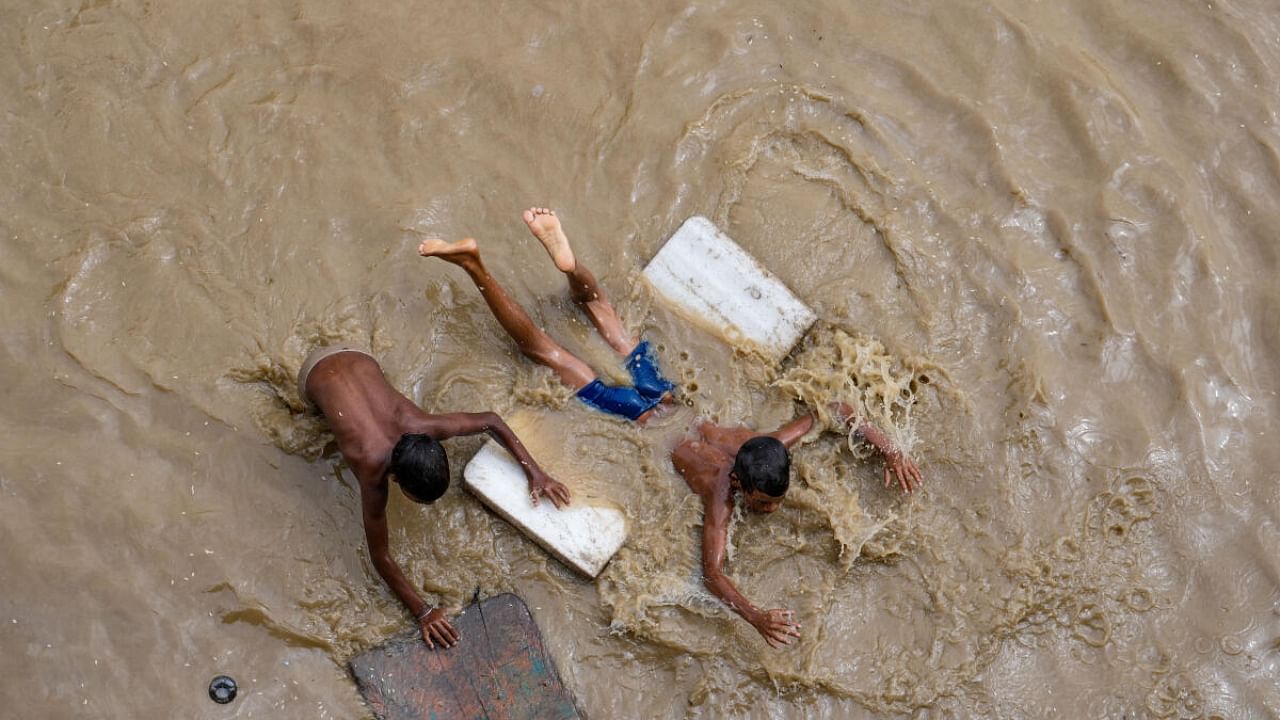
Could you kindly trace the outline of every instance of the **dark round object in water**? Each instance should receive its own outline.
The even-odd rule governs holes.
[[[223,675],[219,675],[212,680],[209,686],[209,694],[211,699],[215,702],[221,704],[226,704],[231,702],[235,699],[238,689],[237,685],[234,679],[228,676]]]

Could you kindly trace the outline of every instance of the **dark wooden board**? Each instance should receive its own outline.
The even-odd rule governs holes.
[[[430,650],[419,636],[393,641],[354,657],[349,664],[360,691],[380,720],[581,720],[572,695],[564,688],[546,651],[539,631],[522,599],[512,594],[502,594],[469,606],[451,621],[462,637],[454,648]]]

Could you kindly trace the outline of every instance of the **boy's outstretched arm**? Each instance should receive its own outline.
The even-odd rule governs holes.
[[[443,648],[455,645],[461,637],[449,622],[443,609],[430,607],[422,600],[390,554],[385,513],[387,498],[387,485],[361,482],[362,515],[368,549],[374,567],[393,592],[417,620],[423,640],[433,649],[438,645]]]
[[[816,416],[808,413],[785,424],[767,435],[778,440],[788,449],[811,431],[816,421]]]
[[[830,404],[832,411],[836,413],[842,425],[849,426],[857,423],[856,433],[877,448],[885,459],[884,479],[886,488],[896,479],[903,492],[912,493],[922,485],[923,477],[917,465],[909,458],[875,425],[858,417],[850,405],[840,402]],[[768,435],[777,439],[789,448],[811,431],[818,418],[811,413],[791,421]]]
[[[722,571],[726,553],[727,531],[730,513],[728,503],[709,501],[704,497],[704,515],[702,565],[705,585],[710,592],[720,599],[755,628],[771,647],[778,648],[789,645],[800,636],[800,625],[796,622],[792,611],[780,608],[766,611],[757,608],[743,595]]]
[[[486,432],[503,445],[520,464],[526,474],[533,503],[537,505],[541,496],[547,497],[558,508],[570,505],[570,493],[566,487],[546,474],[535,461],[512,430],[495,412],[479,413],[451,413],[425,416],[416,423],[414,428],[439,440],[462,435],[468,435]]]
[[[911,493],[920,488],[924,479],[916,463],[909,458],[878,428],[873,424],[856,416],[852,407],[844,403],[833,403],[832,408],[841,419],[842,424],[847,426],[857,423],[856,434],[874,446],[885,458],[884,480],[886,489],[896,479],[903,492]]]

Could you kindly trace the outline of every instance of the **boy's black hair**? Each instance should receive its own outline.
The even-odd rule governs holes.
[[[767,436],[757,436],[743,443],[736,455],[732,472],[739,482],[744,491],[757,490],[771,497],[783,497],[789,488],[790,466],[790,457],[784,444],[775,438]]]
[[[432,502],[444,494],[450,483],[448,460],[443,446],[436,440],[424,434],[403,434],[393,449],[390,470],[401,487],[415,498],[424,502]]]

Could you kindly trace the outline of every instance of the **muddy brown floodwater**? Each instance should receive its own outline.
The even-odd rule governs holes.
[[[430,601],[457,604],[510,589],[526,597],[568,686],[591,718],[1268,718],[1280,715],[1280,598],[1277,413],[1280,343],[1280,8],[1268,1],[891,2],[395,3],[0,0],[0,372],[0,715],[49,718],[352,718],[366,714],[342,667],[352,654],[412,628],[365,556],[356,489],[289,381],[313,343],[342,340],[373,346],[393,384],[429,410],[487,410],[531,418],[564,456],[547,464],[623,504],[631,518],[631,539],[597,582],[579,580],[457,487],[432,508],[392,500],[393,552]],[[797,450],[794,489],[780,513],[736,520],[729,573],[758,605],[795,609],[805,629],[798,646],[777,652],[701,589],[697,505],[666,457],[696,416],[769,428],[840,387],[879,400],[926,473],[926,491],[907,498],[878,486],[879,464],[829,433]],[[519,355],[458,269],[414,254],[423,236],[478,237],[493,270],[551,333],[600,367],[618,368],[569,301],[562,280],[518,218],[527,205],[551,205],[632,326],[652,339],[686,406],[643,430],[585,410]],[[706,214],[813,306],[821,320],[800,355],[770,368],[671,315],[637,283],[637,273],[684,218]],[[211,704],[206,685],[223,672],[240,682],[234,705]],[[456,474],[478,441],[450,442]]]

